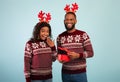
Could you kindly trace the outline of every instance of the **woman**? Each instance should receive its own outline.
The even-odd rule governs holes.
[[[42,22],[37,23],[35,27],[34,26],[33,34],[32,38],[27,42],[26,43],[24,57],[24,71],[26,79],[26,82],[52,82],[52,62],[56,60],[56,48],[53,41],[51,39],[51,27],[49,23],[44,21]]]

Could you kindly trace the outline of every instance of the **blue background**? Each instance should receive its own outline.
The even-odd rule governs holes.
[[[26,41],[31,37],[32,31],[34,26],[38,21],[37,15],[40,10],[42,10],[46,12],[50,12],[52,15],[52,19],[50,22],[52,29],[53,39],[54,37],[55,40],[58,35],[59,34],[65,30],[63,22],[65,11],[63,10],[66,4],[71,4],[75,2],[77,2],[79,6],[79,10],[76,12],[78,23],[77,21],[76,28],[79,29],[86,31],[89,35],[91,39],[93,45],[94,51],[94,57],[92,58],[87,59],[87,69],[88,81],[91,82],[120,82],[120,66],[119,62],[120,56],[120,35],[120,4],[120,0],[0,0],[0,82],[25,82],[23,70],[24,66],[24,49]],[[53,82],[61,82],[61,65],[57,60],[53,65]]]

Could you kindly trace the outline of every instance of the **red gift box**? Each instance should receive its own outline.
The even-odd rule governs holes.
[[[62,48],[58,47],[58,60],[67,62],[71,60],[70,59],[67,53],[69,52],[66,48]]]

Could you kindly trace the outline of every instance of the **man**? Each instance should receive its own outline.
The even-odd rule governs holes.
[[[62,55],[66,53],[64,53],[59,51],[59,48],[63,48],[63,51],[66,52],[67,56],[71,59],[66,61],[65,60],[61,60],[58,58],[58,61],[62,63],[62,81],[65,82],[87,82],[86,69],[86,58],[94,57],[93,56],[93,50],[92,45],[90,41],[90,39],[86,32],[76,29],[75,24],[77,23],[76,14],[73,12],[67,12],[65,15],[64,23],[66,30],[57,37],[57,41],[58,53],[58,57],[62,54]]]

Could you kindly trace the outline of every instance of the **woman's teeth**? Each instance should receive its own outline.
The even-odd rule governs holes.
[[[44,36],[44,38],[47,38],[47,36]]]

